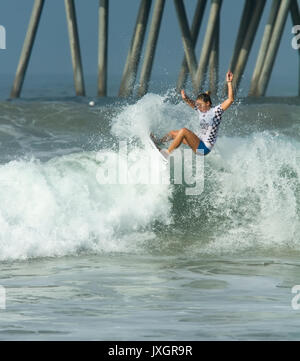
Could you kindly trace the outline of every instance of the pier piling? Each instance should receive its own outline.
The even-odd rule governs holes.
[[[192,24],[191,31],[192,42],[195,49],[195,47],[199,33],[204,13],[207,1],[208,0],[198,0]],[[177,91],[179,92],[184,86],[187,78],[188,72],[188,67],[187,62],[185,54],[182,63],[180,72],[177,83]]]
[[[282,35],[283,29],[287,18],[288,12],[290,8],[291,0],[282,0],[279,8],[273,30],[265,60],[264,59],[264,64],[262,68],[260,76],[258,81],[256,94],[259,96],[265,95],[266,90],[269,82],[270,77],[277,53]]]
[[[197,91],[196,75],[197,67],[197,62],[194,50],[194,45],[188,23],[188,21],[184,5],[183,0],[174,0],[174,3],[178,20],[180,27],[181,32],[184,51],[187,64],[191,77],[193,85],[195,91]]]
[[[27,31],[22,50],[17,69],[13,85],[10,96],[12,98],[18,98],[20,95],[24,81],[32,50],[37,32],[38,27],[41,15],[44,4],[44,0],[35,0],[33,7],[31,16]]]
[[[200,57],[199,63],[196,75],[196,83],[197,87],[196,92],[197,94],[203,85],[204,79],[205,74],[209,60],[209,58],[213,43],[214,39],[215,30],[218,25],[218,20],[221,9],[222,4],[222,0],[211,0],[211,5],[209,17],[205,35],[203,43],[202,51]]]
[[[131,44],[129,51],[124,69],[119,92],[119,97],[127,97],[132,95],[133,89],[135,83],[137,72],[139,62],[148,20],[151,6],[152,0],[141,0],[141,2],[139,10]]]
[[[67,22],[69,37],[70,49],[71,53],[73,70],[74,78],[75,91],[77,96],[85,96],[85,91],[83,75],[81,57],[79,41],[76,13],[75,7],[74,0],[65,0],[65,6]]]
[[[219,46],[220,20],[220,16],[218,16],[215,28],[214,38],[212,47],[209,59],[209,77],[210,81],[209,85],[209,89],[212,95],[213,95],[217,94],[218,90],[218,81],[219,59]]]
[[[165,4],[165,0],[157,0],[154,7],[153,14],[149,34],[148,40],[146,48],[144,60],[141,72],[139,89],[138,90],[138,96],[142,97],[142,96],[146,94],[148,90],[148,86],[152,68],[159,33],[161,22],[162,17]]]
[[[108,23],[109,1],[107,0],[99,0],[99,16],[98,31],[99,31],[98,48],[98,96],[107,96],[107,63],[108,41]]]
[[[236,64],[233,70],[234,76],[233,86],[237,90],[247,63],[247,62],[256,33],[264,8],[266,0],[256,0],[252,14],[249,22],[249,26],[246,32],[245,37],[238,56]]]
[[[251,96],[257,95],[257,86],[258,80],[260,76],[266,55],[267,54],[270,41],[279,7],[280,3],[280,0],[272,0],[271,8],[269,16],[264,32],[256,63],[251,82],[249,94]]]
[[[252,0],[245,0],[245,2],[242,15],[240,22],[238,33],[232,57],[229,65],[229,69],[232,70],[235,68],[239,54],[241,50],[245,36],[246,35],[253,12],[254,6],[254,1]],[[227,89],[227,84],[226,86],[226,91]]]

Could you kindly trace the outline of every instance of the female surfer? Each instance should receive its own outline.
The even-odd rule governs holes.
[[[190,147],[196,153],[207,155],[212,149],[216,141],[218,131],[221,121],[223,112],[230,107],[234,100],[234,96],[232,84],[233,76],[232,72],[228,71],[226,74],[226,80],[228,88],[228,98],[222,103],[212,108],[212,102],[209,93],[200,93],[195,101],[189,98],[186,94],[184,90],[181,90],[182,99],[198,113],[200,125],[199,133],[195,134],[187,128],[183,128],[179,130],[172,130],[161,139],[161,143],[174,139],[167,150],[165,149],[159,150],[165,158],[168,158],[169,154],[175,149],[180,146],[182,142]]]

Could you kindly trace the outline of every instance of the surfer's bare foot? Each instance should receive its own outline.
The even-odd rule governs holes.
[[[160,143],[164,143],[170,141],[172,139],[174,139],[168,134],[166,135],[162,138],[160,139]]]
[[[150,137],[154,142],[156,144],[160,142],[159,139],[157,139],[153,133],[152,131],[150,134]]]
[[[153,132],[151,132],[150,135],[151,138],[156,140],[156,138]]]

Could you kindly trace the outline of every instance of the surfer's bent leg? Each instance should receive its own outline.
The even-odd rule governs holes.
[[[173,139],[175,139],[175,138],[180,130],[171,130],[170,132],[166,134],[163,138],[161,138],[160,142],[163,143],[167,142]],[[183,139],[183,143],[187,145],[189,145],[185,139]]]
[[[181,128],[177,133],[175,137],[173,142],[171,144],[168,149],[169,154],[170,153],[175,149],[180,146],[181,143],[183,142],[192,148],[195,153],[197,149],[200,142],[200,140],[193,132],[186,128]]]
[[[178,130],[171,130],[171,131],[161,138],[160,142],[163,143],[170,141],[172,139],[174,139],[177,134]]]

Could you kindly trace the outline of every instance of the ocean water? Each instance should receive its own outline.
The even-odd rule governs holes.
[[[5,290],[5,305],[0,301],[0,340],[296,340],[300,340],[300,312],[293,286],[300,284],[300,98],[269,98],[262,100],[237,99],[235,103],[224,115],[217,143],[212,152],[204,160],[202,171],[203,191],[195,195],[186,194],[187,184],[145,184],[135,179],[148,171],[147,135],[150,130],[160,137],[170,130],[185,127],[197,130],[197,115],[178,98],[173,90],[149,93],[141,99],[122,100],[112,97],[96,99],[93,108],[88,105],[91,98],[36,98],[0,102],[0,291]],[[127,145],[127,158],[118,158],[120,162],[128,161],[128,183],[101,182],[112,169],[112,160],[119,156],[120,142]],[[175,150],[179,156],[186,147]]]

